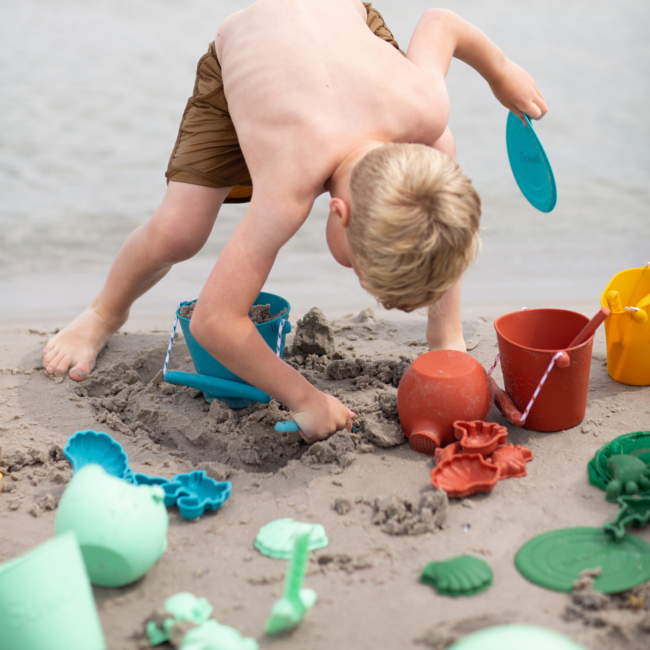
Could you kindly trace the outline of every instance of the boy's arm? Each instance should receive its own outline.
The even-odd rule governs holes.
[[[249,309],[263,287],[280,248],[298,229],[307,217],[311,204],[294,204],[279,196],[253,199],[248,210],[219,257],[198,299],[191,321],[192,332],[202,346],[236,375],[269,394],[290,408],[307,442],[317,440],[346,427],[352,413],[335,398],[319,391],[294,369],[277,357],[261,336],[248,316]],[[258,190],[258,198],[264,195]]]
[[[431,9],[424,13],[413,34],[406,57],[424,71],[442,77],[446,76],[452,57],[458,58],[472,67],[488,82],[496,98],[522,120],[524,112],[530,117],[538,119],[545,115],[548,109],[543,97],[537,88],[533,79],[526,71],[508,59],[498,47],[479,29],[452,12],[444,9]]]

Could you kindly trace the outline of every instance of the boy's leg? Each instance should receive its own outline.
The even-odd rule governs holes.
[[[124,243],[112,265],[105,284],[86,311],[50,340],[43,350],[43,364],[48,373],[62,376],[69,370],[71,378],[77,381],[85,379],[94,367],[97,356],[113,335],[127,320],[130,308],[134,301],[163,278],[174,264],[194,256],[203,246],[209,236],[220,208],[231,188],[216,188],[171,181],[161,204],[149,221],[136,229]]]

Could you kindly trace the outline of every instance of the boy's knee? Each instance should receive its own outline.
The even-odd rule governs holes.
[[[148,234],[154,256],[161,261],[175,263],[189,259],[198,253],[204,245],[209,233],[199,232],[187,226],[183,219],[176,219],[171,217],[151,221],[148,225]]]

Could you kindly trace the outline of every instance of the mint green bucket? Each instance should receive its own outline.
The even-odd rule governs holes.
[[[76,535],[71,532],[61,535],[0,566],[0,647],[9,650],[105,650],[106,646],[87,574]]]

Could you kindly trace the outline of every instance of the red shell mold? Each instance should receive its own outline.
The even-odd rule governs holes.
[[[480,420],[468,421],[464,421],[458,420],[453,423],[454,433],[460,444],[465,452],[474,453],[478,453],[484,456],[488,456],[500,445],[505,443],[508,433],[507,429],[499,424],[486,422]]]
[[[511,478],[516,478],[526,476],[526,463],[534,459],[531,450],[525,447],[517,445],[508,444],[497,447],[488,460],[491,463],[500,468],[500,479]]]
[[[481,491],[491,491],[497,484],[500,474],[500,469],[498,465],[486,462],[480,454],[459,454],[444,461],[432,469],[431,476],[432,484],[437,488],[446,491],[449,497],[465,497]]]
[[[463,453],[461,447],[460,442],[457,441],[446,446],[442,447],[436,449],[434,455],[434,461],[436,465],[437,465],[450,458],[456,455]]]

